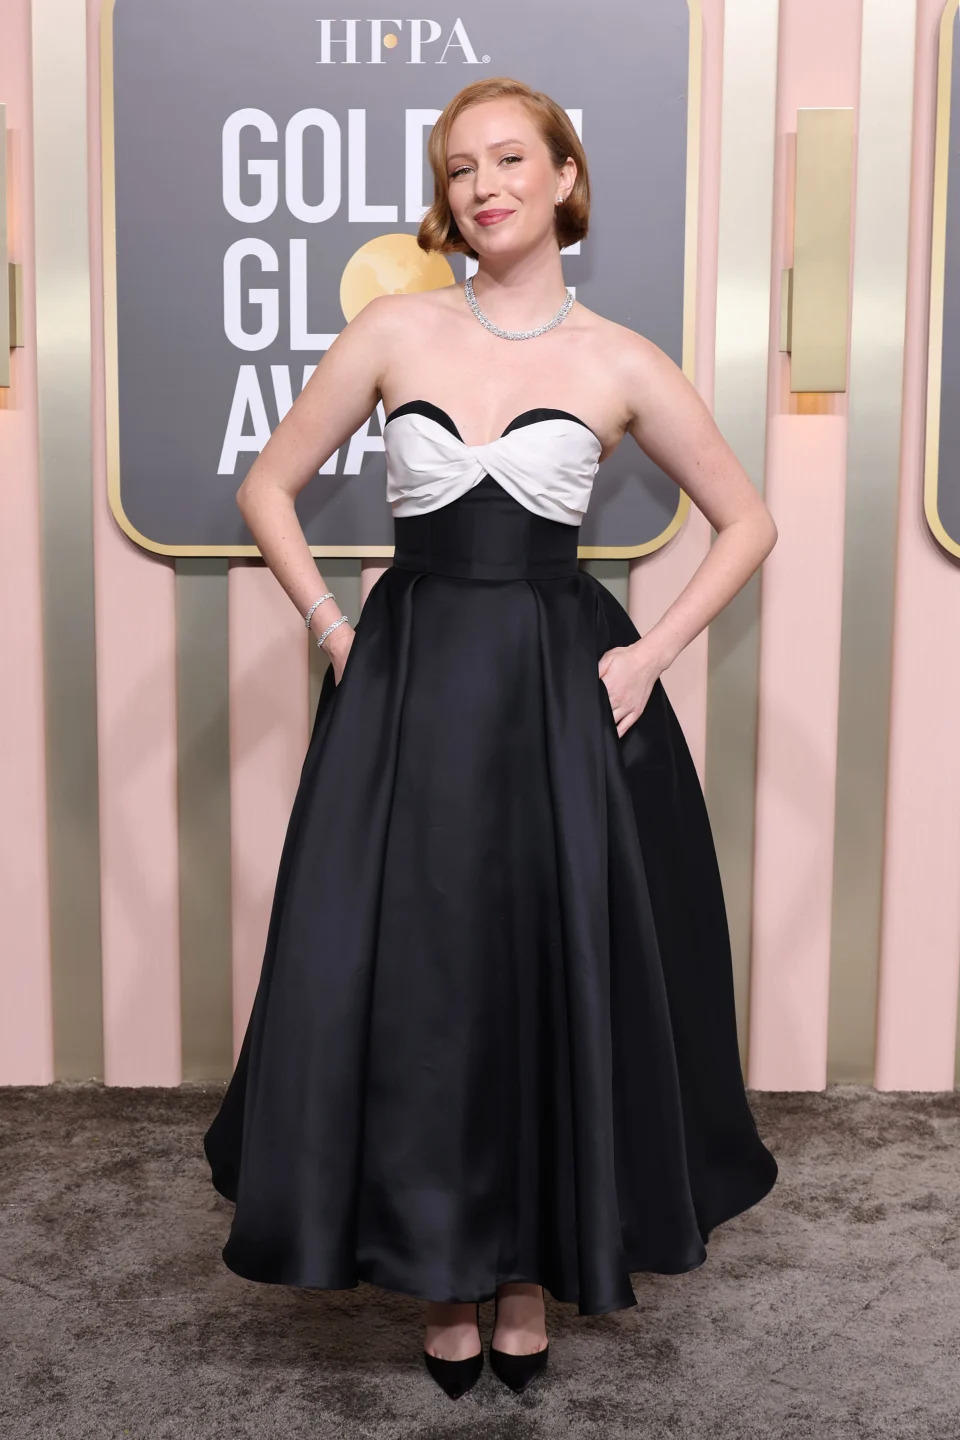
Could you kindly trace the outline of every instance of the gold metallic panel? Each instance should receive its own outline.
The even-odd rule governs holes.
[[[887,776],[906,297],[916,13],[915,0],[864,0],[863,15],[851,345],[833,891],[831,963],[828,1030],[828,1082],[874,1084],[876,1027]]]
[[[6,203],[7,186],[6,169],[7,138],[6,115],[6,105],[0,102],[0,281],[6,271],[8,264],[8,241]],[[10,289],[0,283],[0,387],[10,387],[10,373],[9,352],[12,342],[10,334],[11,320]]]
[[[793,272],[792,267],[781,271],[779,333],[780,337],[779,350],[783,353],[790,352],[792,340],[791,331],[791,324],[793,296]]]
[[[771,250],[779,12],[769,0],[728,0],[724,8],[722,135],[714,417],[761,495],[764,489],[771,289]],[[755,574],[710,625],[708,649],[708,717],[704,789],[716,842],[731,936],[741,1061],[746,1072],[754,843],[760,613],[760,574]]]
[[[232,1072],[232,968],[229,710],[227,559],[184,557],[176,562],[177,681],[181,1022],[183,1080],[220,1080]]]
[[[22,263],[8,262],[8,305],[9,327],[9,348],[18,348],[24,346],[23,293],[23,267]],[[6,360],[9,365],[9,354],[7,350]]]
[[[42,575],[54,1066],[56,1079],[95,1079],[103,1076],[97,713],[94,596],[91,403],[91,324],[87,128],[87,15],[83,0],[49,0],[32,8],[37,351]]]
[[[946,528],[940,516],[938,488],[942,390],[944,306],[947,226],[947,197],[950,166],[950,143],[954,40],[958,0],[948,0],[942,15],[939,30],[939,44],[931,251],[927,386],[926,397],[924,483],[924,512],[929,527],[940,545],[950,554],[960,557],[960,543]],[[958,1081],[960,1085],[960,1037],[958,1033]]]
[[[853,110],[849,108],[810,108],[797,111],[796,177],[794,215],[794,251],[788,327],[791,358],[791,392],[833,392],[847,389],[847,357],[853,144]]]
[[[7,140],[6,105],[0,102],[0,388],[7,388],[11,385],[10,348],[23,346],[23,301],[22,296],[23,274],[22,265],[8,260],[9,239],[6,206],[7,185],[6,164]]]

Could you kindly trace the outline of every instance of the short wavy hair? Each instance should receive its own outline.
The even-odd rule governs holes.
[[[432,129],[428,141],[428,157],[434,177],[434,201],[423,217],[416,237],[418,245],[425,251],[444,253],[460,252],[479,260],[478,254],[462,236],[450,210],[448,196],[449,184],[446,159],[447,140],[452,123],[467,108],[488,100],[504,97],[516,98],[524,104],[538,128],[558,170],[569,155],[577,164],[577,176],[566,200],[554,208],[558,244],[561,249],[584,238],[589,230],[590,188],[586,158],[581,142],[566,112],[549,96],[509,77],[489,77],[477,81],[463,88],[448,102]]]

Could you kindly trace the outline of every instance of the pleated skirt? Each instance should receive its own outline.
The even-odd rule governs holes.
[[[247,1279],[323,1289],[353,1288],[361,1281],[438,1302],[489,1299],[503,1281],[533,1281],[586,1315],[634,1306],[633,1273],[683,1273],[704,1263],[710,1230],[763,1199],[778,1175],[748,1106],[739,1059],[729,936],[716,854],[698,774],[660,679],[642,715],[621,738],[597,666],[604,651],[640,638],[624,607],[577,563],[578,528],[532,515],[488,476],[456,501],[428,514],[394,519],[395,559],[368,593],[340,684],[327,669],[281,855],[258,989],[235,1070],[203,1144],[215,1188],[236,1205],[222,1259]]]

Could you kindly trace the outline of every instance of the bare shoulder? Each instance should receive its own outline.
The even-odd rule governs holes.
[[[365,303],[349,322],[346,329],[356,333],[362,332],[367,336],[385,340],[409,330],[411,326],[420,322],[437,308],[431,297],[438,292],[384,293],[375,296]]]
[[[594,358],[596,371],[603,374],[621,406],[626,429],[654,463],[686,492],[716,530],[760,508],[774,537],[777,529],[745,470],[717,426],[706,403],[681,368],[660,346],[632,328],[595,316],[598,351]]]
[[[625,428],[630,428],[639,422],[650,405],[685,392],[696,392],[678,364],[658,345],[642,333],[628,326],[588,312],[592,323],[593,335],[597,348],[596,360],[598,371],[609,377],[613,389],[620,398]]]
[[[612,363],[628,374],[646,375],[657,369],[673,366],[673,362],[665,352],[644,334],[621,323],[605,321],[607,332],[605,337]]]
[[[386,374],[393,360],[404,356],[409,346],[411,334],[423,336],[429,333],[435,323],[451,313],[452,307],[450,301],[454,286],[447,286],[440,289],[403,293],[387,293],[376,296],[364,305],[346,328],[359,330],[368,342],[377,346],[382,363],[381,377]]]
[[[402,303],[409,297],[392,294],[379,294],[367,301],[348,323],[346,329],[356,333],[362,332],[369,337],[386,338],[403,323]]]
[[[447,313],[453,308],[460,309],[458,298],[459,287],[452,285],[420,291],[383,294],[376,297],[365,306],[364,310],[373,310],[379,321],[386,326],[407,327],[431,316]]]

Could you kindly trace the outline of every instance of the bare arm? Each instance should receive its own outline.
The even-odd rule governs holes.
[[[683,488],[718,533],[710,549],[679,596],[634,646],[618,648],[600,659],[600,673],[607,686],[621,735],[643,710],[657,674],[669,666],[684,647],[706,627],[757,570],[777,540],[777,529],[770,511],[716,425],[698,392],[671,358],[642,336],[632,334],[621,355],[621,381],[630,400],[629,432],[654,462]],[[617,661],[618,654],[637,652],[625,665]]]
[[[264,559],[302,615],[328,587],[318,569],[295,511],[296,496],[314,477],[332,453],[367,420],[378,401],[386,348],[395,311],[394,296],[378,296],[367,304],[339,334],[249,470],[237,493],[236,501]],[[322,646],[333,658],[337,683],[353,638],[353,627],[345,622],[334,630]],[[343,613],[335,598],[323,601],[312,614],[311,629],[317,636]]]
[[[669,357],[648,341],[641,342],[630,365],[634,411],[628,430],[651,459],[681,486],[719,534],[683,591],[644,637],[657,645],[666,667],[693,638],[700,633],[744,585],[776,544],[777,530],[772,515],[715,422],[697,390]]]

